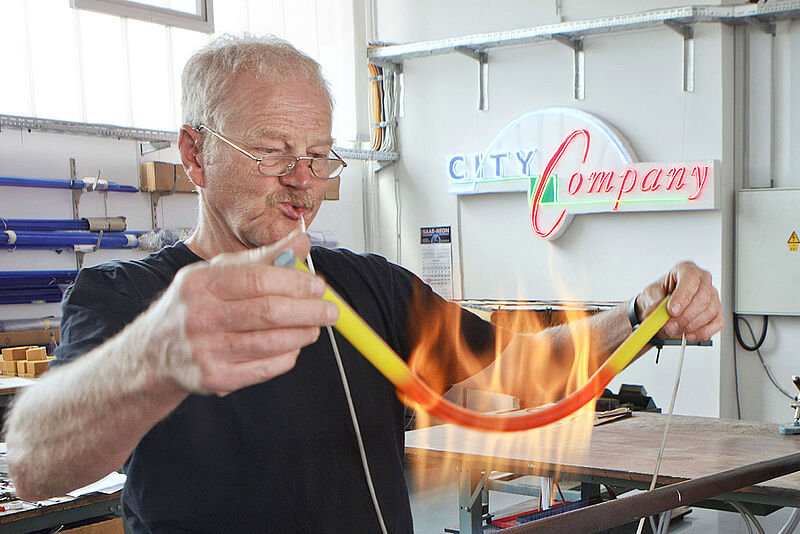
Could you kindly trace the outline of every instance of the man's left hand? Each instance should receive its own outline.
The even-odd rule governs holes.
[[[661,279],[651,284],[637,297],[636,306],[637,315],[641,319],[647,316],[667,294],[672,296],[667,308],[671,318],[659,333],[659,337],[675,338],[685,334],[688,342],[707,340],[724,327],[719,294],[712,284],[712,278],[710,273],[691,262],[683,262],[676,265]]]

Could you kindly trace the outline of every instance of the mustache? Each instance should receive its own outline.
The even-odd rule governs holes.
[[[282,191],[272,193],[267,196],[267,201],[273,204],[278,204],[286,202],[296,205],[303,205],[308,210],[312,210],[316,208],[316,204],[315,200],[310,193],[303,191]]]

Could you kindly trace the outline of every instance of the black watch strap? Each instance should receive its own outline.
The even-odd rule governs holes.
[[[631,326],[635,329],[641,322],[636,312],[636,303],[638,296],[637,296],[630,300],[628,305],[627,312],[628,316]]]

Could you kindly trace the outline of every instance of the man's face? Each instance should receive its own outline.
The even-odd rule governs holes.
[[[221,142],[217,142],[217,155],[206,163],[203,204],[208,220],[220,238],[232,238],[248,248],[272,244],[300,226],[300,216],[309,225],[319,209],[326,187],[326,181],[312,176],[308,160],[300,161],[290,173],[283,177],[265,176],[259,172],[255,161]],[[304,78],[274,83],[259,82],[251,74],[243,74],[228,97],[233,100],[233,112],[220,133],[258,157],[269,154],[283,154],[297,156],[327,156],[332,145],[331,132],[331,115],[323,94]]]

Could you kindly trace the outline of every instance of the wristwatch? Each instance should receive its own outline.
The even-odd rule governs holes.
[[[637,329],[641,321],[636,311],[636,303],[639,295],[637,295],[629,301],[627,309],[628,318],[633,329]],[[648,344],[660,350],[664,345],[664,339],[655,335],[649,340]]]

